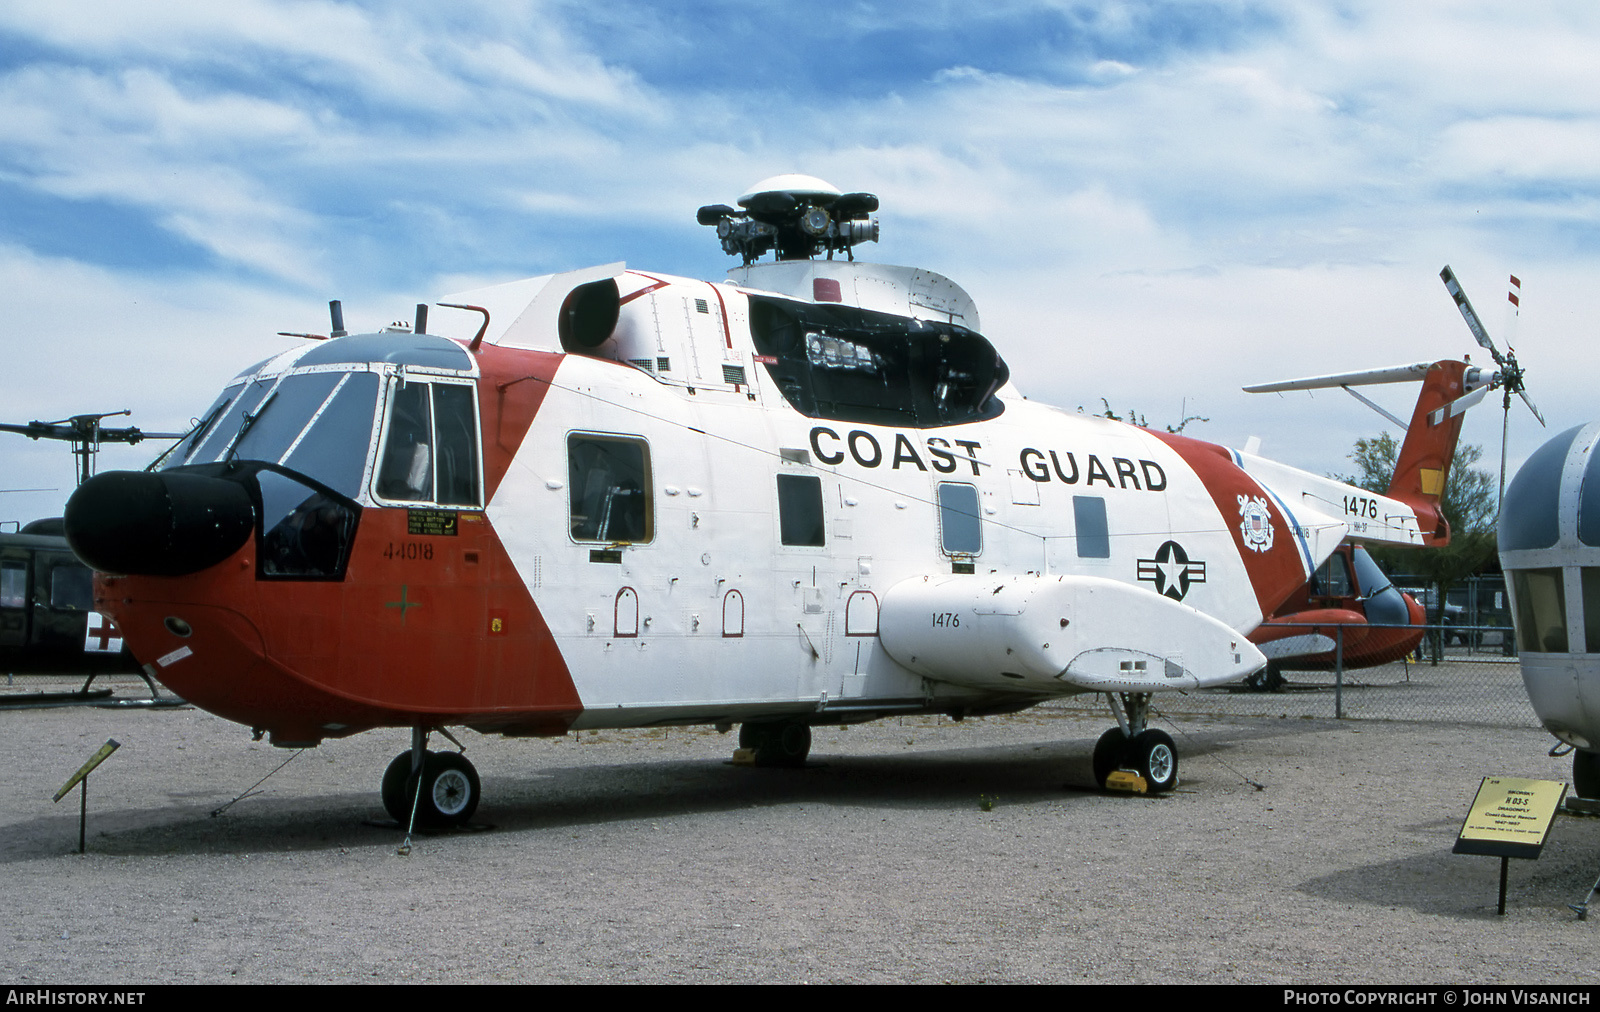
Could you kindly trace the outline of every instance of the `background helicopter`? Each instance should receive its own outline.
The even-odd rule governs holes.
[[[81,674],[88,677],[75,699],[103,698],[110,690],[90,694],[90,686],[97,675],[131,673],[142,676],[155,700],[160,694],[109,618],[93,608],[92,571],[74,556],[65,538],[61,518],[35,520],[12,532],[0,532],[0,670],[8,674]],[[146,433],[136,427],[106,427],[102,420],[131,414],[127,411],[77,415],[51,422],[0,423],[0,431],[70,443],[79,485],[94,475],[97,455],[103,443],[137,444],[146,439],[178,439],[182,433]]]

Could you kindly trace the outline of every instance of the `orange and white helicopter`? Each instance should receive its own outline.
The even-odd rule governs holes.
[[[1118,722],[1093,749],[1096,779],[1129,768],[1157,792],[1178,782],[1173,739],[1146,723],[1152,693],[1238,681],[1266,663],[1247,635],[1304,584],[1345,538],[1421,547],[1449,536],[1436,507],[1460,423],[1447,406],[1485,380],[1460,361],[1430,364],[1395,488],[1380,496],[1239,451],[1023,400],[961,287],[930,271],[855,261],[854,246],[877,238],[877,199],[804,176],[777,176],[698,216],[744,264],[716,283],[606,265],[464,293],[439,303],[483,317],[470,342],[429,335],[422,305],[412,326],[345,336],[336,303],[333,332],[240,372],[182,441],[143,472],[105,472],[83,485],[66,507],[73,548],[98,571],[97,600],[160,679],[189,701],[293,748],[380,727],[411,728],[411,744],[382,777],[382,800],[400,822],[465,822],[479,803],[479,777],[459,752],[428,750],[428,735],[455,725],[518,737],[637,725],[736,725],[756,764],[801,764],[812,727],[908,713],[997,714],[1074,693],[1104,693]]]

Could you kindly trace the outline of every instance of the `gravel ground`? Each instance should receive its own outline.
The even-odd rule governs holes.
[[[1180,743],[1182,786],[1163,799],[1104,795],[1091,789],[1090,749],[1110,718],[1090,705],[1053,706],[999,719],[906,718],[818,731],[805,770],[761,770],[729,764],[736,737],[704,729],[598,732],[556,740],[505,740],[462,733],[485,787],[476,830],[417,837],[407,857],[375,791],[385,763],[407,743],[404,731],[371,732],[300,754],[253,795],[212,816],[289,756],[198,710],[33,709],[0,711],[5,774],[0,847],[8,897],[0,976],[10,984],[244,982],[1132,982],[1597,984],[1595,923],[1577,921],[1570,909],[1600,872],[1600,820],[1559,816],[1542,860],[1512,862],[1507,916],[1495,915],[1498,860],[1449,853],[1482,775],[1567,779],[1569,764],[1545,757],[1549,738],[1533,727],[1236,715],[1185,711],[1179,701],[1163,724]],[[90,780],[88,855],[77,855],[77,794],[53,804],[50,795],[109,737],[124,745]]]

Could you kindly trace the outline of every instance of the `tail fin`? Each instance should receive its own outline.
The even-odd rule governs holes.
[[[1466,361],[1442,360],[1244,387],[1247,392],[1273,392],[1341,387],[1398,425],[1405,423],[1353,389],[1357,386],[1422,380],[1423,386],[1397,459],[1387,495],[1415,510],[1424,547],[1448,545],[1451,533],[1440,506],[1457,444],[1464,412],[1484,398],[1500,375],[1491,376]]]
[[[1464,418],[1464,411],[1488,391],[1487,385],[1469,386],[1469,380],[1476,379],[1477,370],[1464,361],[1441,360],[1428,367],[1412,418],[1399,453],[1387,495],[1409,505],[1416,511],[1425,546],[1441,546],[1449,543],[1451,531],[1440,507]]]

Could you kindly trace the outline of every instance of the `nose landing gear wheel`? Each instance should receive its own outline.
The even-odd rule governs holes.
[[[410,826],[414,803],[418,827],[434,829],[464,825],[475,812],[481,796],[480,780],[472,763],[456,752],[426,752],[420,779],[421,797],[417,798],[419,779],[412,771],[412,753],[408,750],[395,757],[386,771],[382,783],[382,795],[385,808],[403,828]]]
[[[411,808],[411,795],[406,786],[412,774],[412,752],[408,749],[397,755],[387,768],[382,778],[380,791],[383,804],[388,814],[404,827],[409,824]]]
[[[460,754],[452,751],[429,754],[424,761],[421,784],[422,794],[417,811],[419,824],[433,828],[451,827],[465,824],[475,812],[480,798],[480,781],[473,765]]]

